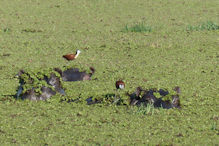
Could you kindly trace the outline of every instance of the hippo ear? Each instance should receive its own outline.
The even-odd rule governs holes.
[[[177,94],[180,94],[181,92],[180,88],[181,87],[177,86],[174,88],[174,92],[175,90]]]
[[[94,74],[96,70],[92,67],[90,67],[91,73],[89,73],[90,78],[93,74]]]
[[[137,87],[136,90],[136,92],[135,93],[137,97],[139,97],[141,93],[142,89],[141,87]]]
[[[14,77],[18,78],[19,77],[23,74],[25,73],[25,71],[21,69]]]
[[[82,80],[91,80],[90,76],[86,74],[84,75]]]
[[[179,109],[180,105],[180,100],[178,95],[173,95],[172,98],[172,104],[174,107],[178,107]]]

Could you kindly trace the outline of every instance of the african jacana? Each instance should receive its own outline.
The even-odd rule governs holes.
[[[69,54],[63,55],[64,58],[68,60],[68,61],[73,60],[77,58],[81,52],[82,51],[78,50],[77,49],[76,54]]]
[[[116,80],[116,88],[119,89],[124,89],[125,88],[125,84],[122,80],[118,80],[117,82]]]

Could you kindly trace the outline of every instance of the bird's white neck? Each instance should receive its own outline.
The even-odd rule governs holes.
[[[80,52],[81,51],[77,51],[75,57],[76,58],[79,56]]]
[[[122,84],[120,84],[119,87],[120,89],[124,89],[124,85]]]

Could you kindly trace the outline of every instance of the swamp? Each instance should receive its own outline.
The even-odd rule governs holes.
[[[218,145],[219,139],[219,17],[219,0],[135,0],[9,0],[0,0],[0,7],[0,141],[1,145]],[[63,58],[63,55],[75,52],[80,49],[80,55],[73,60]],[[117,81],[122,81],[123,85],[115,85]]]

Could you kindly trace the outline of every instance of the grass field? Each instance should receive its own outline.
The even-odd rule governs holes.
[[[219,145],[219,39],[219,0],[165,0],[139,0],[135,1],[129,0],[46,0],[0,0],[0,7],[0,130],[0,145],[134,145]],[[133,92],[138,85],[147,88],[154,87],[171,89],[176,86],[180,86],[182,92],[180,96],[182,108],[169,110],[137,107],[107,105],[99,104],[90,106],[83,103],[74,103],[58,102],[58,95],[48,101],[35,102],[18,100],[13,99],[20,82],[14,77],[20,69],[31,70],[59,67],[64,66],[79,66],[85,70],[92,66],[97,70],[92,78],[97,80],[68,83],[63,83],[68,97],[76,97],[82,93],[97,96],[119,92],[115,88],[115,81],[121,79],[125,81],[127,87],[120,93]],[[76,51],[79,48],[83,53],[75,60],[69,62],[63,59],[62,55]]]

